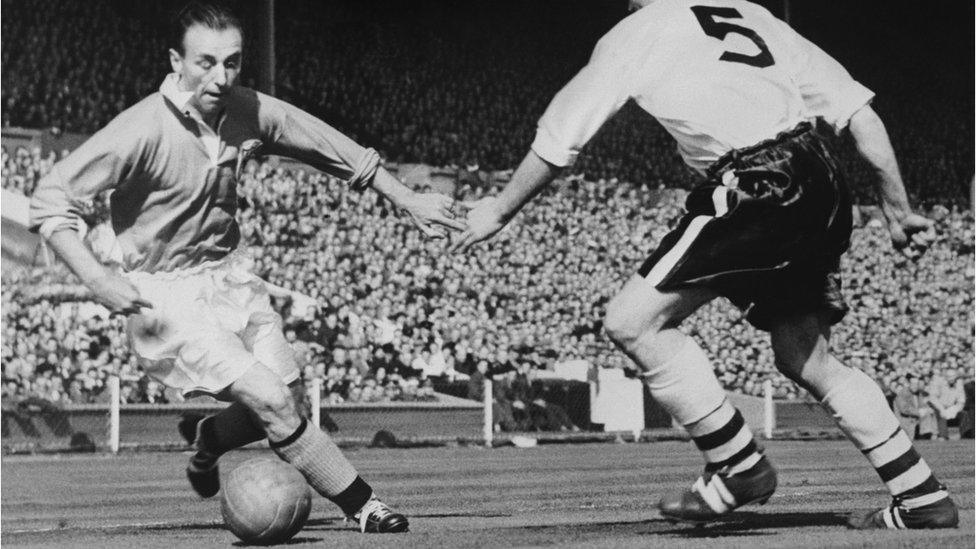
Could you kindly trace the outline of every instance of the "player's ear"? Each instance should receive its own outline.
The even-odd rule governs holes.
[[[170,61],[173,72],[182,73],[183,59],[182,55],[176,50],[170,47],[169,52]]]

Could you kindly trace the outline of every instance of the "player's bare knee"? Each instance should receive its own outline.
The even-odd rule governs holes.
[[[254,399],[251,408],[258,416],[272,438],[285,438],[298,428],[301,421],[296,408],[292,393],[283,383],[279,386],[269,387]]]
[[[628,347],[639,335],[639,331],[635,329],[630,317],[624,313],[609,306],[604,319],[604,328],[608,336],[613,342],[622,347]]]
[[[645,318],[636,312],[630,304],[624,303],[620,300],[613,300],[608,306],[604,321],[604,326],[609,338],[619,346],[627,349],[633,346],[637,341],[654,335],[664,325],[664,319],[656,315],[650,315],[650,318]]]

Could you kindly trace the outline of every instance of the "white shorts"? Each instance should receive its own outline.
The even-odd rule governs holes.
[[[254,363],[260,363],[276,372],[286,384],[298,379],[299,373],[293,350],[283,336],[281,317],[273,310],[265,284],[250,271],[251,262],[240,254],[235,253],[220,261],[207,263],[193,268],[163,273],[126,273],[126,277],[154,307],[129,317],[128,332],[131,348],[147,374],[165,385],[181,390],[184,396],[219,393],[241,377]]]

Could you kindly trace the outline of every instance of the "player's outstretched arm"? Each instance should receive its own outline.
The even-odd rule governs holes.
[[[628,45],[647,42],[641,39],[646,29],[640,26],[620,24],[601,39],[588,62],[553,98],[539,122],[535,139],[530,150],[514,173],[512,179],[497,197],[489,197],[471,205],[467,218],[468,228],[450,249],[465,252],[478,242],[486,240],[496,233],[533,197],[556,176],[561,168],[572,165],[580,151],[598,131],[631,97],[634,85],[634,77],[643,59],[650,54],[642,48],[632,48]]]
[[[855,140],[858,151],[869,163],[878,175],[877,189],[881,200],[882,211],[886,218],[893,243],[897,249],[909,245],[912,235],[928,229],[933,225],[932,221],[912,211],[892,146],[886,129],[881,119],[871,107],[866,105],[857,111],[850,119],[849,129]]]
[[[467,228],[451,248],[452,251],[467,252],[473,245],[488,239],[500,230],[527,203],[555,178],[560,169],[547,162],[534,152],[530,150],[517,169],[509,182],[498,196],[485,198],[469,205],[470,209],[467,215]]]
[[[372,181],[372,188],[389,200],[398,208],[406,211],[417,226],[425,235],[431,238],[446,238],[445,228],[460,231],[464,230],[466,226],[464,222],[456,218],[459,214],[457,201],[447,196],[437,193],[418,193],[407,187],[386,170],[379,167]]]
[[[464,230],[464,223],[456,218],[456,201],[443,195],[417,193],[405,186],[392,175],[380,166],[380,157],[375,150],[364,148],[325,122],[283,101],[261,94],[256,94],[259,104],[259,116],[267,142],[268,152],[297,159],[334,176],[347,180],[351,188],[360,189],[371,186],[399,208],[407,211],[418,228],[428,237],[441,238],[446,236],[444,229]]]
[[[152,308],[152,304],[141,297],[137,289],[125,279],[109,271],[100,264],[75,230],[63,229],[52,233],[46,241],[54,251],[93,293],[96,300],[113,312],[128,314],[138,313],[141,308]]]

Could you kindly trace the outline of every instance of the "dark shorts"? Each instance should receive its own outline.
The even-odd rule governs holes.
[[[717,161],[709,170],[707,177],[687,198],[685,214],[638,271],[661,291],[704,286],[725,297],[746,313],[747,320],[759,329],[769,330],[774,319],[788,315],[827,312],[833,324],[841,320],[848,310],[840,291],[839,260],[848,247],[852,225],[851,196],[827,142],[808,124],[802,124],[795,129],[750,148],[733,151]]]

